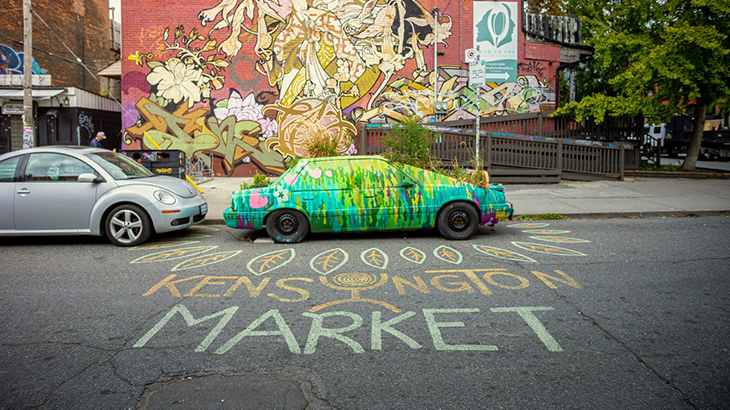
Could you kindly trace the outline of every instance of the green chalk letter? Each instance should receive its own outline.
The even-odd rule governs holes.
[[[539,338],[542,341],[549,351],[554,352],[560,352],[564,350],[550,334],[544,326],[532,312],[533,311],[539,311],[554,310],[554,307],[513,307],[511,308],[491,308],[491,312],[515,312],[519,314],[536,334]]]
[[[453,351],[467,351],[471,350],[482,351],[496,351],[499,349],[494,345],[450,345],[446,344],[439,329],[445,327],[465,327],[464,322],[437,322],[435,318],[435,314],[440,313],[479,313],[479,308],[472,308],[468,309],[422,309],[436,350]]]
[[[364,350],[360,344],[350,338],[341,334],[358,328],[362,325],[363,321],[362,317],[354,313],[342,311],[340,312],[331,312],[320,314],[316,314],[305,312],[301,315],[313,318],[307,342],[304,350],[304,354],[314,354],[320,337],[327,337],[335,339],[347,344],[355,353],[364,353]],[[353,324],[342,328],[337,328],[329,329],[322,326],[325,317],[344,316],[352,318]]]
[[[239,342],[245,337],[250,336],[282,336],[287,344],[290,352],[298,354],[302,352],[293,333],[277,309],[270,310],[253,322],[245,329],[232,338],[217,350],[214,354],[221,354],[225,353]],[[273,317],[279,329],[278,331],[254,331],[270,317]]]
[[[380,311],[372,311],[371,338],[371,350],[380,351],[382,347],[382,331],[389,333],[401,340],[413,349],[418,349],[422,347],[419,343],[403,333],[391,327],[392,326],[416,314],[414,312],[410,311],[395,317],[385,322],[381,322],[382,315]]]
[[[160,330],[167,324],[176,313],[180,313],[188,326],[190,327],[220,316],[224,316],[213,329],[208,334],[204,340],[196,347],[195,352],[200,352],[205,351],[226,325],[238,309],[237,305],[204,317],[200,319],[195,319],[187,308],[183,304],[178,304],[149,331],[138,341],[132,346],[135,348],[144,347],[147,342]]]

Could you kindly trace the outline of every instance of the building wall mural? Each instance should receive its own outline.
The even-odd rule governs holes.
[[[24,53],[21,51],[17,51],[11,47],[5,44],[0,44],[0,75],[17,74],[23,74],[24,60]],[[32,64],[32,70],[33,74],[46,75],[46,70],[41,68],[34,58]]]
[[[408,0],[232,0],[188,2],[180,0],[150,3],[142,0],[124,0],[123,101],[124,148],[132,149],[178,149],[207,163],[217,175],[249,176],[258,173],[281,175],[289,158],[304,154],[303,143],[313,135],[325,135],[338,140],[342,154],[356,154],[355,138],[360,124],[394,122],[415,113],[426,121],[434,120],[434,81],[438,80],[438,100],[449,100],[449,113],[438,118],[444,120],[474,118],[476,111],[475,91],[467,86],[467,65],[462,63],[463,49],[471,43],[470,2],[446,7],[439,18],[437,39],[434,34],[433,2]],[[516,83],[489,83],[480,90],[482,116],[504,115],[552,109],[555,104],[555,72],[537,61],[520,65]],[[436,79],[433,70],[434,42],[445,55],[440,57]]]

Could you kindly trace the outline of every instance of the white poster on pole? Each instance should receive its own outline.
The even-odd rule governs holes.
[[[485,62],[486,82],[515,82],[517,74],[518,44],[518,38],[519,30],[517,24],[517,2],[507,2],[475,1],[473,21],[474,48],[476,48],[481,60]]]

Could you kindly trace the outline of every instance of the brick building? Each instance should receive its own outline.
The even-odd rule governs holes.
[[[33,0],[33,72],[36,137],[35,145],[87,144],[92,135],[102,130],[111,138],[105,143],[111,147],[121,145],[117,136],[121,127],[119,105],[104,96],[114,89],[114,81],[98,76],[98,72],[119,59],[119,46],[115,47],[112,41],[108,0]],[[0,8],[3,17],[0,21],[0,101],[4,107],[0,118],[0,153],[21,148],[22,143],[22,99],[23,57],[23,23],[22,0],[0,0]]]
[[[474,119],[478,112],[481,117],[553,111],[558,103],[559,73],[591,51],[580,45],[579,21],[565,17],[546,18],[525,13],[522,1],[472,1],[408,0],[367,2],[362,0],[319,2],[296,0],[249,2],[167,0],[163,1],[123,0],[123,53],[122,70],[123,122],[126,146],[133,149],[153,149],[154,145],[182,151],[207,163],[219,175],[280,174],[289,158],[303,154],[303,145],[315,134],[340,139],[342,152],[355,152],[352,140],[362,126],[392,123],[414,114],[427,122]],[[483,59],[486,81],[479,85],[469,83],[469,50]]]

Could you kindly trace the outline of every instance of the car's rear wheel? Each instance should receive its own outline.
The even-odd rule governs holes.
[[[299,242],[305,238],[309,231],[309,223],[306,217],[299,211],[287,209],[280,209],[271,213],[268,217],[266,223],[266,229],[269,237],[278,243],[295,243]]]
[[[470,204],[463,202],[455,202],[445,206],[438,215],[437,224],[438,229],[442,236],[450,240],[465,240],[474,236],[478,230],[479,222],[479,216],[475,208]]]
[[[135,246],[143,243],[151,236],[153,228],[152,224],[148,216],[140,207],[130,204],[125,204],[115,207],[108,215],[105,222],[105,231],[107,236],[111,242],[118,246]]]

